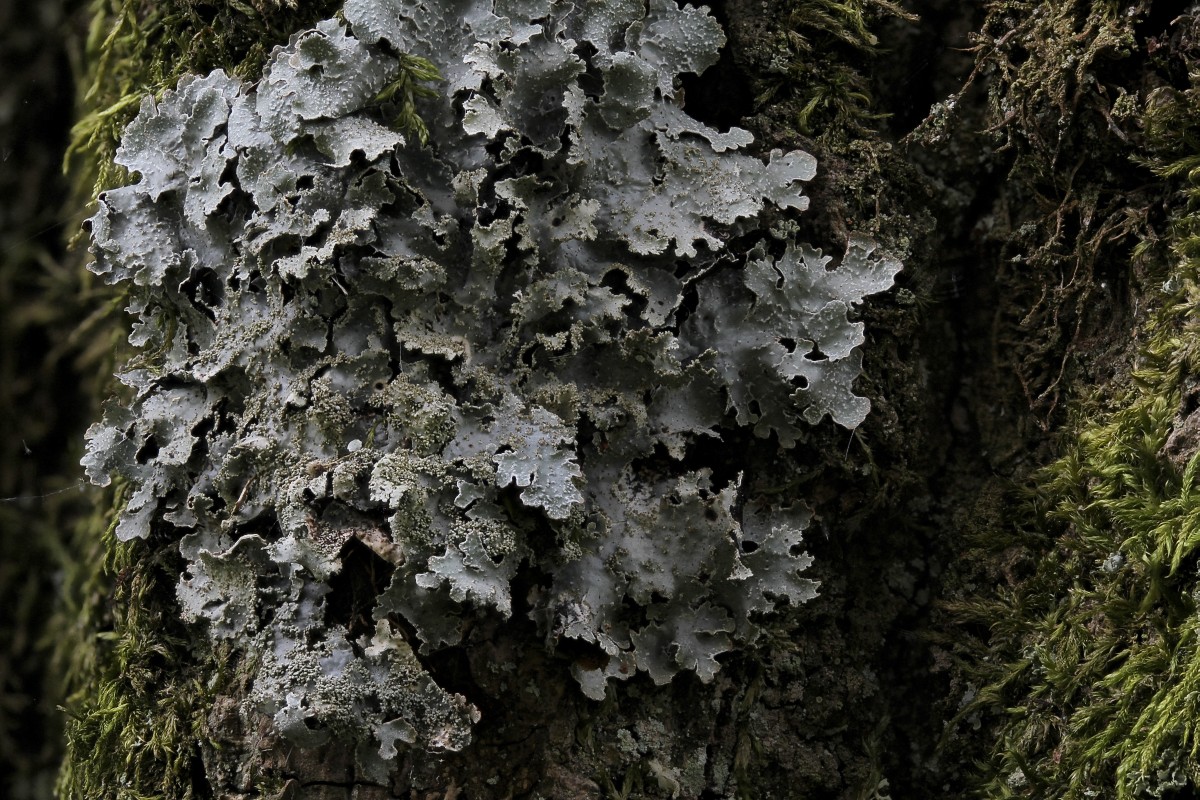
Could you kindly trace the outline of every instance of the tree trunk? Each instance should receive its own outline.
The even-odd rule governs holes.
[[[1196,167],[1195,51],[1200,21],[1184,4],[996,0],[979,9],[948,3],[724,1],[709,13],[671,3],[499,4],[490,22],[469,2],[437,4],[401,24],[397,3],[289,6],[99,2],[97,20],[73,160],[80,195],[104,189],[89,227],[96,272],[135,314],[122,388],[90,431],[83,462],[109,516],[68,538],[67,604],[50,622],[26,614],[12,629],[66,631],[56,665],[72,680],[60,794],[72,798],[882,798],[890,796],[1185,797],[1200,790],[1195,734],[1200,658],[1195,636],[1195,434],[1193,173]],[[38,764],[7,755],[28,798]],[[5,496],[60,489],[2,483]]]

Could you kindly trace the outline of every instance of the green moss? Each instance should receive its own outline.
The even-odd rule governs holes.
[[[179,620],[173,597],[178,565],[165,548],[153,549],[143,542],[120,543],[115,540],[116,509],[106,514],[102,535],[95,528],[100,519],[81,527],[74,543],[87,558],[80,559],[68,582],[69,608],[63,617],[75,621],[75,630],[65,631],[55,667],[76,688],[66,703],[67,754],[58,784],[58,797],[70,800],[177,798],[197,797],[192,772],[211,699],[223,683],[225,660],[192,652]],[[121,504],[122,489],[117,489],[117,509]]]
[[[880,50],[878,37],[871,30],[882,20],[892,16],[915,22],[916,17],[888,0],[788,0],[780,4],[780,17],[771,16],[770,28],[757,37],[761,49],[747,54],[749,73],[755,76],[755,106],[761,108],[786,109],[789,124],[802,134],[846,141],[872,132],[881,116],[873,110],[868,67]]]
[[[957,128],[958,116],[979,109],[980,93],[986,92],[987,115],[962,121],[964,125],[987,132],[968,146],[993,151],[988,157],[1005,176],[1004,189],[977,230],[987,250],[996,253],[995,280],[1009,299],[995,319],[1005,346],[995,354],[1001,373],[1011,373],[1046,431],[1066,421],[1063,402],[1069,387],[1098,379],[1088,354],[1097,352],[1096,340],[1112,335],[1114,318],[1122,318],[1121,296],[1154,265],[1138,247],[1154,241],[1162,219],[1162,185],[1134,155],[1147,151],[1146,134],[1141,124],[1146,88],[1176,78],[1154,58],[1177,50],[1166,42],[1171,30],[1170,20],[1152,16],[1149,2],[1118,4],[1101,0],[995,0],[988,4],[980,32],[969,37],[976,57],[974,69],[961,90],[939,105],[907,141],[948,147],[972,137]]]
[[[1028,577],[1013,582],[994,603],[976,604],[967,617],[991,628],[990,652],[973,667],[983,688],[963,716],[988,708],[999,713],[997,734],[983,793],[995,797],[1161,797],[1180,787],[1200,787],[1200,609],[1200,498],[1198,441],[1178,437],[1192,411],[1190,380],[1200,366],[1200,190],[1189,179],[1178,196],[1169,235],[1172,267],[1146,294],[1160,304],[1141,321],[1139,357],[1125,389],[1114,396],[1097,395],[1079,408],[1061,457],[1038,473],[1023,508],[1037,525],[992,544],[1024,548],[1032,565]],[[1145,112],[1146,161],[1164,178],[1191,175],[1196,167],[1197,106],[1186,92],[1169,102],[1162,97]],[[1155,253],[1155,243],[1146,239],[1142,252]]]

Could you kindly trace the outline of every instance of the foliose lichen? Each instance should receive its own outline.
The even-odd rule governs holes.
[[[713,65],[724,34],[707,10],[666,0],[601,2],[348,0],[341,18],[323,22],[274,52],[260,82],[250,86],[217,70],[144,105],[125,133],[117,161],[141,177],[136,184],[104,193],[91,224],[96,273],[129,289],[138,357],[121,375],[134,400],[110,405],[88,434],[87,473],[98,485],[122,475],[134,488],[116,533],[123,541],[160,533],[177,541],[189,565],[177,588],[183,617],[259,658],[252,699],[296,744],[316,744],[333,735],[357,737],[364,774],[385,777],[401,744],[455,750],[467,744],[478,710],[427,673],[420,655],[459,644],[472,617],[529,614],[551,646],[570,638],[591,645],[596,655],[570,666],[587,697],[603,698],[610,680],[644,671],[659,684],[686,670],[710,681],[721,654],[756,638],[763,613],[814,597],[801,538],[812,513],[799,501],[749,494],[731,456],[708,446],[749,432],[786,450],[826,415],[848,429],[863,421],[870,403],[852,393],[865,334],[846,314],[865,296],[888,288],[901,265],[856,236],[839,264],[795,239],[787,216],[808,208],[801,184],[815,176],[816,160],[804,151],[751,156],[746,130],[718,131],[684,114],[677,78]],[[353,540],[368,546],[391,573],[367,633],[354,633],[329,610],[331,585]],[[443,80],[420,108],[429,142],[410,141],[389,126],[388,90],[414,55],[438,65]]]

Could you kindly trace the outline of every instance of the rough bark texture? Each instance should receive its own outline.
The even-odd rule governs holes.
[[[294,748],[248,703],[247,654],[212,647],[201,628],[181,622],[174,594],[182,563],[173,541],[121,543],[85,524],[65,558],[98,563],[66,571],[71,602],[51,629],[77,653],[56,667],[72,680],[64,797],[325,798],[859,798],[963,796],[1188,797],[1200,790],[1196,756],[1195,525],[1190,489],[1195,470],[1195,226],[1191,218],[1200,125],[1194,87],[1200,20],[1182,3],[995,0],[981,8],[936,0],[903,4],[728,0],[714,9],[730,37],[720,63],[685,86],[687,112],[714,125],[748,127],[764,148],[808,149],[822,166],[808,192],[823,215],[805,223],[814,239],[832,242],[864,230],[904,257],[900,288],[867,304],[863,376],[857,385],[875,407],[853,436],[825,421],[794,452],[804,478],[794,487],[818,515],[805,537],[821,595],[778,615],[756,645],[724,656],[712,684],[683,673],[665,687],[635,678],[596,702],[583,697],[566,667],[574,653],[550,652],[523,614],[474,629],[466,644],[424,659],[440,686],[465,695],[482,713],[469,749],[457,754],[405,753],[390,786],[356,775],[351,745]],[[157,24],[94,40],[86,58],[118,60],[91,75],[106,100],[80,109],[83,119],[138,92],[129,74],[166,84],[180,73],[261,62],[263,51],[329,11],[164,2],[97,5],[101,32],[112,28],[118,10]],[[31,705],[44,659],[24,643],[46,626],[44,616],[16,615],[0,672],[10,702],[0,706],[0,736],[23,730],[31,747],[0,747],[16,797],[43,797],[58,715]],[[62,317],[12,324],[34,291],[5,277],[5,401],[29,405],[18,378],[34,372],[33,361],[15,363],[23,335],[66,340]],[[57,216],[64,189],[44,195],[23,189],[41,215],[3,217],[9,241],[24,242]],[[44,185],[49,155],[66,134],[21,159],[0,161],[0,185]],[[22,433],[5,433],[0,496],[45,493],[61,485],[13,478]],[[344,566],[351,606],[373,599],[372,559],[366,554]],[[79,149],[83,184],[112,180],[111,143]],[[5,551],[18,550],[30,509],[1,505]],[[29,123],[14,115],[0,131],[0,155],[29,145]],[[66,74],[34,59],[14,87]],[[0,278],[34,267],[6,241]],[[19,592],[0,583],[0,591],[27,598],[46,591],[43,579]],[[68,451],[68,422],[45,449]]]

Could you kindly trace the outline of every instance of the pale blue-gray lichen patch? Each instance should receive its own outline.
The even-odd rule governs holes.
[[[130,406],[112,405],[88,434],[87,473],[97,483],[122,474],[134,487],[117,536],[176,540],[188,565],[177,590],[183,616],[259,658],[253,698],[299,745],[355,735],[364,774],[383,780],[401,745],[453,749],[466,745],[477,712],[467,700],[437,683],[414,655],[460,645],[472,617],[510,618],[517,574],[542,575],[530,611],[550,645],[566,637],[593,644],[599,658],[570,665],[586,696],[602,698],[610,680],[644,672],[661,684],[683,670],[710,681],[723,653],[752,640],[777,602],[802,603],[816,594],[800,539],[810,514],[800,503],[759,494],[746,475],[762,468],[723,444],[747,440],[777,456],[826,415],[847,428],[860,424],[870,404],[852,392],[864,330],[846,314],[864,296],[888,288],[899,265],[856,237],[839,265],[770,226],[809,207],[802,188],[817,166],[806,152],[751,154],[746,130],[715,131],[679,109],[678,75],[714,64],[724,35],[707,10],[663,0],[620,2],[349,0],[342,21],[328,20],[274,52],[259,84],[247,86],[217,71],[143,105],[118,156],[140,181],[104,194],[92,225],[97,274],[129,286],[139,364],[121,377],[135,392]],[[386,88],[402,77],[397,51],[431,60],[442,72],[439,95],[419,108],[431,131],[427,147],[387,128]],[[353,630],[329,610],[333,579],[360,545],[377,554],[391,578],[370,609],[374,625]]]

